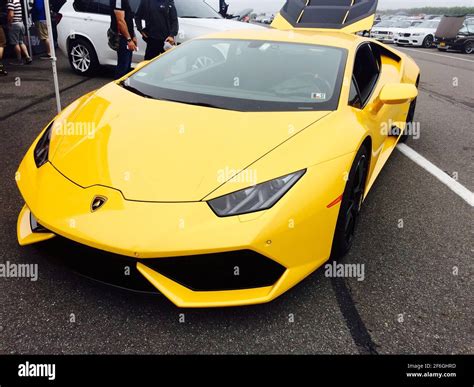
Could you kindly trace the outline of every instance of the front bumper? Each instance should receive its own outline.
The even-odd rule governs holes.
[[[20,214],[18,222],[18,238],[20,244],[28,244],[51,238],[57,235],[93,248],[132,258],[137,269],[150,283],[179,307],[217,307],[264,303],[274,299],[296,284],[320,266],[329,258],[339,206],[327,207],[344,190],[344,181],[333,172],[351,163],[353,155],[348,155],[317,166],[318,173],[308,173],[270,210],[247,215],[222,218],[217,217],[205,202],[175,203],[151,203],[128,201],[124,199],[120,191],[103,186],[81,187],[70,181],[49,163],[37,169],[30,150],[19,167],[17,183],[26,204]],[[195,290],[153,269],[147,262],[159,258],[198,256],[237,251],[252,251],[284,268],[273,284],[245,289],[207,290]],[[30,209],[39,223],[51,232],[38,234],[27,227]],[[97,195],[104,196],[108,200],[100,210],[91,213],[91,200]],[[319,196],[314,191],[318,187]],[[297,208],[292,203],[299,203]]]
[[[422,46],[423,40],[423,38],[421,37],[396,37],[395,39],[395,43],[398,44],[412,46]]]
[[[394,43],[394,36],[391,36],[383,34],[379,34],[373,33],[375,34],[371,34],[370,37],[384,43]]]

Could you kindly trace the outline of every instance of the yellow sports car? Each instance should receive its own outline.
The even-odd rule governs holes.
[[[354,32],[371,29],[376,5],[374,0],[340,0],[336,4],[323,0],[288,0],[270,29],[219,33],[190,41],[149,62],[144,62],[128,75],[78,99],[52,120],[27,152],[15,177],[25,204],[19,216],[17,232],[21,246],[56,237],[66,239],[74,250],[78,243],[127,261],[150,283],[179,307],[220,307],[270,302],[306,277],[331,257],[341,257],[351,248],[361,204],[398,141],[405,140],[414,114],[420,70],[409,56]]]

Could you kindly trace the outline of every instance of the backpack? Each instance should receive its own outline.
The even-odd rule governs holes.
[[[108,44],[111,49],[115,51],[118,51],[119,45],[119,34],[115,31],[112,30],[112,28],[109,28],[107,32],[107,34]]]

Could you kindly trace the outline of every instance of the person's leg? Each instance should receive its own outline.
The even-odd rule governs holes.
[[[8,36],[8,43],[14,47],[14,51],[16,58],[16,62],[12,62],[12,64],[17,65],[21,65],[23,64],[21,54],[21,49],[19,44],[20,42],[19,37],[20,31],[18,23],[12,23],[10,29],[9,27]]]
[[[35,23],[38,31],[38,34],[40,39],[43,43],[46,53],[45,55],[41,55],[40,58],[43,59],[50,59],[51,57],[50,43],[48,34],[47,25],[44,21],[39,21]]]
[[[27,46],[22,42],[19,44],[21,51],[21,52],[26,59],[27,64],[28,63],[32,61],[32,60],[28,52]]]
[[[25,31],[26,33],[25,28],[23,24],[21,24],[20,29],[19,38],[19,42],[20,48],[22,53],[25,58],[26,64],[31,64],[32,62],[32,60],[29,54],[27,47],[24,43]]]
[[[164,52],[164,41],[159,40],[150,38],[148,40],[146,52],[145,56],[145,60],[149,60],[153,59]]]
[[[19,63],[22,62],[22,58],[20,44],[15,44],[14,49],[15,54],[16,58]]]
[[[7,75],[7,73],[5,69],[4,70],[3,59],[4,49],[6,45],[6,37],[3,29],[1,25],[0,27],[0,75]]]
[[[50,43],[49,39],[45,39],[44,41],[43,39],[43,43],[45,47],[46,52],[49,57],[51,57],[51,50]]]
[[[117,65],[115,75],[117,79],[122,77],[126,74],[131,70],[131,65],[133,52],[129,51],[128,48],[127,43],[125,38],[121,36],[119,42],[119,48],[117,54]]]

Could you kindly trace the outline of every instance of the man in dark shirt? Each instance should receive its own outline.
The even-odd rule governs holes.
[[[178,34],[179,26],[176,8],[173,0],[141,0],[140,5],[135,16],[135,21],[138,29],[147,45],[145,56],[145,60],[150,60],[164,52],[165,41],[174,45],[174,37]],[[144,19],[147,27],[143,28],[142,22]]]
[[[119,45],[117,53],[117,57],[116,78],[121,78],[131,70],[132,56],[134,51],[137,51],[137,40],[135,36],[133,22],[133,13],[128,0],[110,0],[111,16],[111,25],[110,27],[114,32],[119,34]]]

